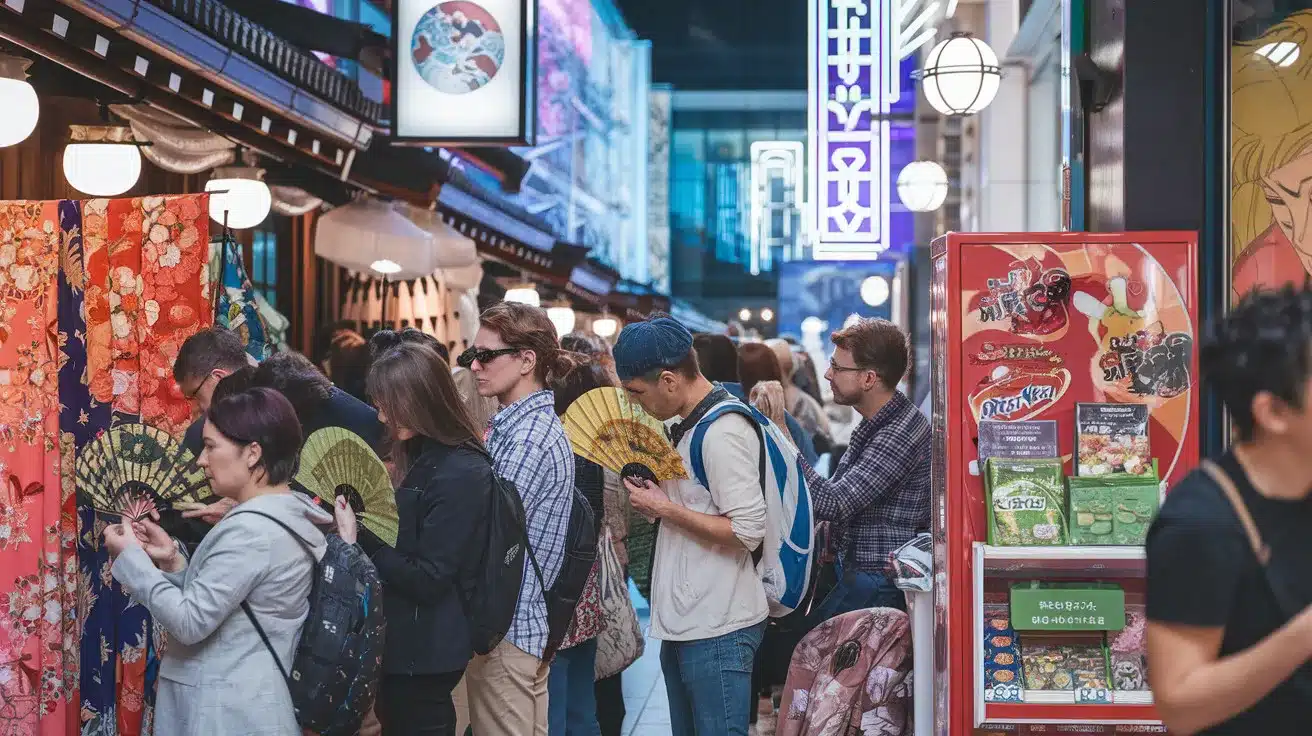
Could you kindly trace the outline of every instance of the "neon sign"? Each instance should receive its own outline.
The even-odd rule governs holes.
[[[871,260],[887,249],[891,206],[889,109],[902,96],[898,78],[901,61],[935,38],[934,23],[942,14],[939,0],[810,0],[809,25],[809,94],[808,117],[810,199],[808,203],[808,223],[812,238],[812,257],[817,260]]]

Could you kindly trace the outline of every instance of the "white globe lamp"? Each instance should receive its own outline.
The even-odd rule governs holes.
[[[1001,72],[996,54],[985,42],[966,33],[958,32],[936,45],[926,56],[924,68],[915,75],[920,79],[926,99],[935,110],[944,115],[962,116],[975,114],[986,108],[996,96],[1000,83]]]
[[[774,317],[774,311],[769,308],[763,308],[760,313],[761,320],[768,323],[772,321]]]
[[[215,222],[233,229],[246,229],[258,226],[267,218],[272,207],[272,198],[270,190],[263,180],[264,170],[253,167],[242,166],[216,168],[212,177],[206,184],[205,190],[210,193],[209,208],[210,216]]]
[[[946,172],[938,163],[926,160],[910,162],[899,174],[897,180],[897,189],[899,197],[905,207],[912,212],[932,212],[941,207],[947,196],[949,184]]]
[[[70,125],[70,142],[64,150],[62,168],[66,180],[75,190],[92,197],[114,197],[127,191],[137,184],[142,168],[142,159],[130,129],[123,126],[86,126]]]
[[[751,320],[752,312],[748,309],[744,308],[739,311],[738,316],[740,321],[746,322]]]
[[[888,280],[881,276],[875,275],[866,278],[862,283],[860,289],[860,295],[864,303],[873,307],[880,307],[888,301],[890,294],[890,286]]]
[[[576,313],[572,308],[566,305],[548,307],[546,311],[549,319],[555,328],[558,337],[562,337],[569,334],[573,331],[576,324]]]
[[[0,53],[0,109],[4,109],[4,115],[0,115],[0,148],[14,145],[23,141],[34,131],[39,118],[40,106],[36,91],[26,79],[26,70],[32,61],[19,57]]]
[[[598,336],[604,339],[608,339],[614,336],[618,330],[618,322],[615,318],[607,316],[602,316],[592,322],[592,331]]]
[[[827,327],[827,323],[815,315],[809,316],[802,320],[801,324],[801,328],[804,335],[818,335]]]
[[[525,284],[508,289],[504,297],[504,301],[521,303],[536,307],[540,306],[540,296],[535,286],[531,284]]]

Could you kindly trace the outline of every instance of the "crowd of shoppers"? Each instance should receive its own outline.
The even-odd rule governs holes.
[[[615,736],[625,718],[620,676],[594,681],[600,635],[610,623],[601,604],[598,563],[579,592],[567,631],[554,631],[547,609],[564,561],[571,510],[580,498],[591,508],[606,556],[630,565],[629,529],[659,524],[650,564],[650,635],[659,641],[674,735],[746,734],[754,705],[753,666],[767,629],[768,605],[756,562],[768,529],[761,473],[762,439],[743,414],[725,413],[706,427],[705,486],[692,478],[655,484],[625,477],[574,454],[560,418],[579,397],[597,388],[622,386],[630,398],[663,423],[686,465],[691,464],[689,430],[721,401],[747,401],[783,429],[803,460],[817,515],[838,528],[840,583],[819,608],[826,616],[870,605],[902,606],[884,577],[880,557],[927,525],[929,439],[923,419],[895,389],[908,361],[906,337],[889,323],[868,320],[834,335],[838,351],[827,377],[836,402],[854,407],[864,419],[834,477],[816,472],[817,447],[831,444],[817,389],[787,342],[736,344],[724,335],[695,335],[664,314],[625,327],[612,348],[594,336],[560,337],[542,309],[502,302],[482,313],[474,344],[452,363],[443,346],[418,330],[382,331],[366,342],[344,329],[333,332],[334,355],[363,357],[365,368],[333,376],[297,353],[278,353],[255,366],[237,336],[218,327],[201,331],[185,343],[174,366],[174,377],[199,414],[183,441],[199,459],[219,500],[201,509],[106,528],[106,543],[115,556],[113,574],[174,638],[161,667],[157,728],[170,733],[298,733],[288,691],[249,621],[232,613],[246,600],[263,619],[280,661],[290,661],[308,605],[312,566],[291,536],[243,510],[262,510],[287,523],[321,556],[327,532],[366,552],[382,584],[386,632],[380,693],[364,732],[455,735],[464,715],[477,736]],[[400,524],[396,543],[389,546],[362,527],[344,495],[330,512],[295,491],[293,479],[303,438],[324,427],[341,427],[358,435],[384,458],[393,481]],[[511,483],[523,501],[526,554],[518,604],[505,639],[487,654],[475,653],[464,601],[477,576],[488,498],[498,477]],[[241,683],[218,698],[204,687],[217,679]],[[349,390],[333,379],[350,374]]]

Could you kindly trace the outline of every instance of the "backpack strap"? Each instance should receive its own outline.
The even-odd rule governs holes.
[[[765,430],[752,407],[736,399],[731,398],[720,403],[706,413],[693,428],[690,446],[690,458],[693,474],[698,483],[709,490],[709,484],[702,450],[706,433],[716,420],[727,414],[737,414],[744,417],[755,430],[760,444],[758,474],[763,500],[768,491],[767,474],[767,459],[768,451]],[[754,564],[759,564],[763,554],[764,542],[750,553]]]
[[[1200,463],[1201,468],[1221,490],[1233,508],[1238,518],[1251,547],[1260,565],[1265,568],[1270,560],[1271,552],[1269,547],[1265,544],[1255,523],[1234,482],[1220,466],[1207,458]]]
[[[273,647],[267,634],[259,622],[248,601],[243,600],[240,605],[259,636],[264,645],[274,660],[277,667],[284,679],[290,683],[289,675]],[[309,543],[282,521],[274,516],[255,510],[235,511],[232,516],[240,514],[251,514],[260,516],[272,521],[282,528],[297,541],[310,559],[313,571],[317,567],[318,562]]]

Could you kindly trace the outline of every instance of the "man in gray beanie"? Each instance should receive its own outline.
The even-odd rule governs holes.
[[[751,660],[744,662],[745,649],[753,659],[763,636],[768,609],[765,591],[750,554],[762,544],[766,534],[767,512],[760,481],[761,442],[754,427],[740,414],[727,413],[707,426],[703,446],[715,449],[703,457],[709,489],[690,478],[656,484],[636,478],[624,479],[634,508],[661,523],[656,543],[651,586],[651,636],[662,641],[661,659],[674,735],[713,734],[747,736],[752,703]],[[613,349],[616,370],[629,397],[660,421],[681,417],[670,433],[686,467],[690,467],[691,428],[717,403],[736,400],[722,387],[711,383],[700,372],[691,334],[682,324],[663,314],[625,327]]]

